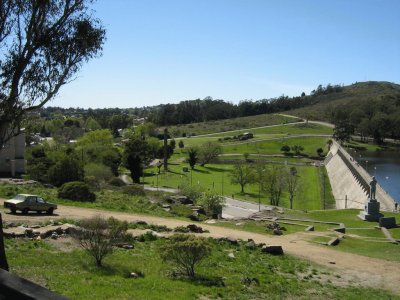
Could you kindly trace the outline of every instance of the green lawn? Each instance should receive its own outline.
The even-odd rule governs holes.
[[[148,242],[136,242],[133,250],[118,250],[104,260],[104,267],[96,268],[92,258],[68,241],[58,240],[58,247],[46,241],[39,241],[19,239],[5,239],[6,250],[12,272],[47,287],[72,299],[284,299],[383,299],[400,299],[385,291],[367,288],[335,286],[335,278],[342,277],[334,272],[287,255],[279,257],[262,254],[259,249],[249,250],[243,244],[236,246],[210,240],[212,247],[212,255],[204,261],[198,269],[198,277],[193,281],[181,278],[173,278],[168,275],[173,268],[160,260],[159,247],[165,243],[164,239]],[[128,276],[130,272],[143,273],[143,278],[133,279]],[[244,278],[253,279],[253,284],[244,284]],[[229,258],[227,253],[232,253],[236,258]]]
[[[230,174],[233,167],[232,165],[218,164],[209,164],[204,167],[198,166],[193,170],[186,172],[181,171],[184,164],[173,164],[169,165],[170,171],[157,176],[157,168],[148,169],[145,178],[145,182],[153,186],[157,186],[157,179],[159,187],[177,188],[184,183],[195,185],[201,185],[203,188],[213,190],[218,193],[238,199],[243,199],[258,202],[259,196],[259,188],[257,184],[249,185],[245,187],[245,192],[243,195],[239,185],[231,184]],[[296,166],[300,180],[300,187],[299,192],[294,201],[294,208],[306,210],[321,209],[324,207],[323,198],[323,174],[325,174],[325,208],[331,208],[334,204],[334,199],[330,187],[328,178],[324,169],[311,166]],[[289,202],[287,193],[283,193],[280,206],[289,207]],[[260,196],[262,204],[269,204],[268,195],[261,191]]]

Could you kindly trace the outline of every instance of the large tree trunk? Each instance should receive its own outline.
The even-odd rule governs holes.
[[[2,216],[0,212],[0,268],[5,270],[8,271],[9,269],[9,268],[6,257],[5,251],[5,247],[3,237],[3,229]]]

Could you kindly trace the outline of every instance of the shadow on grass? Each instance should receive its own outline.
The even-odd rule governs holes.
[[[224,279],[222,277],[210,276],[200,276],[198,275],[192,278],[188,277],[181,275],[183,276],[178,276],[174,279],[176,280],[187,281],[185,282],[191,283],[195,285],[199,285],[209,287],[224,287],[225,285]]]
[[[118,275],[123,277],[127,277],[132,271],[127,268],[127,267],[123,265],[119,265],[109,264],[103,262],[103,265],[99,267],[95,265],[94,259],[89,260],[91,261],[86,261],[82,263],[82,268],[91,273],[95,273],[102,276],[113,276]]]
[[[193,169],[192,171],[197,173],[210,174],[210,171],[206,170]]]
[[[211,171],[218,172],[222,172],[227,171],[225,172],[229,171],[223,168],[213,167],[205,167],[206,169]]]

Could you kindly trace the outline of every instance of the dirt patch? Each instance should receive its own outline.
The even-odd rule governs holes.
[[[46,239],[46,242],[53,246],[58,250],[66,253],[71,252],[76,249],[80,248],[78,241],[70,236],[63,236],[56,239]]]

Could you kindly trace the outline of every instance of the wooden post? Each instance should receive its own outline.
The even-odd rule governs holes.
[[[6,257],[5,251],[5,247],[3,237],[3,229],[2,216],[0,212],[0,268],[5,270],[8,271],[9,269],[9,268]]]

